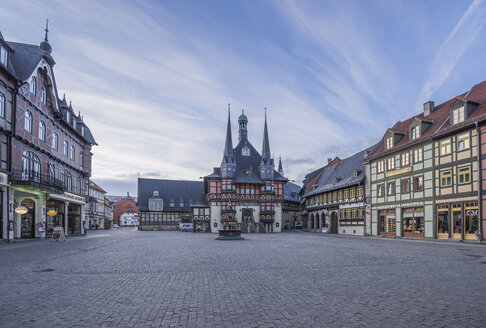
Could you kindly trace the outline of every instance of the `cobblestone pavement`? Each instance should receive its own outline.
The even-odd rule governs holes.
[[[325,235],[301,232],[245,235],[245,241],[217,241],[213,234],[172,232],[144,232],[128,230],[90,232],[87,237],[70,237],[66,242],[34,241],[0,245],[0,327],[289,327],[476,327],[486,327],[486,246],[480,245]]]

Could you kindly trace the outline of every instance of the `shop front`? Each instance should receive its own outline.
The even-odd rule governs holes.
[[[476,235],[479,231],[479,220],[478,203],[474,201],[472,202],[457,202],[437,205],[436,209],[437,217],[437,239],[443,239],[474,240],[476,239]]]
[[[402,209],[402,225],[403,237],[420,238],[424,237],[424,207],[416,207],[414,208],[406,208]]]
[[[8,175],[0,172],[0,239],[8,239],[8,212],[7,214],[8,205],[7,207],[8,201],[7,197],[8,193]]]
[[[391,237],[396,236],[396,214],[395,210],[381,210],[378,212],[378,216],[379,224],[378,234],[382,236],[389,236]]]
[[[84,216],[85,206],[85,198],[77,195],[66,192],[62,194],[50,194],[47,203],[47,212],[52,211],[51,214],[56,214],[52,216],[48,216],[48,232],[52,233],[53,226],[63,226],[66,235],[79,234],[84,233],[83,222],[85,218]]]

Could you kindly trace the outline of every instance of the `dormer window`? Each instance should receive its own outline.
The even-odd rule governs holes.
[[[159,196],[159,191],[158,190],[154,190],[153,192],[153,196],[155,197]]]
[[[393,147],[393,138],[391,135],[389,138],[388,136],[385,140],[386,148],[387,150]]]
[[[34,75],[31,80],[30,87],[30,93],[32,93],[35,97],[36,95],[36,78]]]
[[[414,126],[416,127],[411,128],[411,140],[412,140],[416,139],[420,137],[420,130],[419,126]]]
[[[76,129],[76,127],[77,123],[75,119],[73,121],[73,128]]]
[[[452,124],[457,124],[463,122],[465,118],[464,107],[464,106],[458,108],[453,110],[452,115]]]
[[[354,177],[357,177],[361,172],[362,171],[355,170],[353,174]]]
[[[184,202],[185,201],[181,200],[180,201],[179,207],[183,208],[184,206]]]
[[[5,48],[1,47],[0,48],[0,63],[4,65],[5,66],[7,66],[8,58],[8,53]]]
[[[70,123],[71,116],[69,110],[66,115],[67,122]]]
[[[170,202],[170,207],[174,207],[175,205],[175,203],[173,199],[171,199]]]

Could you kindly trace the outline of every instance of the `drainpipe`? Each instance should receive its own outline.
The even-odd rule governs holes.
[[[8,146],[9,147],[8,151],[9,157],[8,166],[8,170],[9,174],[13,175],[12,166],[13,151],[12,140],[15,135],[16,131],[16,116],[18,89],[28,82],[18,81],[13,94],[12,113],[12,123],[11,130],[7,138]],[[14,217],[10,218],[10,188],[8,188],[7,191],[8,212],[7,233],[8,237],[7,238],[8,243],[10,243],[10,231],[11,225],[13,230],[13,225]]]
[[[478,122],[476,122],[477,143],[478,151],[477,149],[478,167],[478,211],[479,216],[478,221],[479,225],[479,242],[482,242],[483,238],[482,223],[483,223],[482,208],[482,169],[481,156],[480,131],[478,124]]]

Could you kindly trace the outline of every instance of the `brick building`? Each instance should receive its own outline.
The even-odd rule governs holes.
[[[113,218],[113,224],[117,224],[120,225],[120,216],[130,210],[138,214],[139,213],[139,209],[134,199],[127,193],[127,197],[119,200],[113,205],[113,215],[112,220]]]
[[[52,49],[48,41],[47,26],[45,37],[40,46],[6,41],[1,36],[2,58],[7,58],[1,69],[9,74],[7,80],[2,76],[2,85],[9,85],[7,95],[10,112],[1,123],[7,128],[13,123],[9,139],[2,138],[2,153],[9,152],[5,157],[10,166],[8,171],[10,183],[8,216],[13,224],[13,238],[31,238],[40,237],[43,230],[50,234],[55,226],[62,226],[67,234],[78,234],[83,232],[83,225],[85,206],[88,189],[88,180],[91,174],[91,148],[96,143],[82,116],[75,113],[71,104],[67,104],[65,97],[59,98],[53,69],[55,62],[51,54]],[[5,222],[3,222],[3,237],[5,238]],[[4,196],[3,209],[6,204]]]

